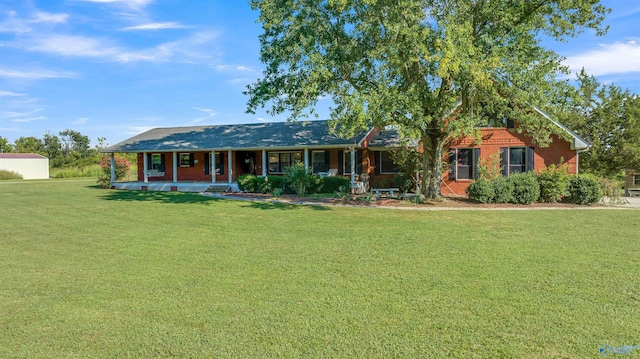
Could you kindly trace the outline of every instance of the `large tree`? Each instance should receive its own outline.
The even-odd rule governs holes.
[[[16,152],[21,153],[30,153],[45,154],[43,141],[35,137],[31,136],[26,137],[22,136],[14,141],[15,147]]]
[[[633,169],[640,170],[640,97],[613,84],[604,85],[598,82],[596,78],[587,74],[583,69],[577,78],[577,86],[568,90],[567,105],[559,108],[558,117],[566,124],[591,143],[592,147],[580,157],[580,167],[587,172],[602,176],[611,178],[621,174],[625,169]]]
[[[476,125],[487,121],[485,114],[516,119],[538,143],[545,146],[556,129],[533,114],[531,106],[545,107],[549,102],[548,95],[558,72],[563,70],[559,56],[540,45],[542,35],[564,41],[588,27],[601,34],[606,30],[600,24],[608,10],[596,0],[515,0],[509,1],[461,0],[251,0],[252,7],[259,11],[264,33],[260,36],[262,60],[266,67],[262,78],[248,88],[248,111],[253,112],[259,107],[269,106],[271,115],[286,113],[292,121],[316,115],[314,110],[320,98],[327,96],[333,100],[330,117],[345,136],[365,127],[396,125],[404,136],[420,139],[423,152],[422,165],[422,191],[429,198],[439,196],[442,154],[449,141],[464,135],[476,134]]]
[[[13,152],[14,148],[13,144],[10,143],[8,139],[1,136],[0,137],[0,153],[6,153]]]

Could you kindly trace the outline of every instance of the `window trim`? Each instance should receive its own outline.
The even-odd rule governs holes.
[[[636,186],[640,185],[640,174],[633,174],[632,182],[634,186]]]
[[[159,172],[164,172],[164,157],[163,153],[150,153],[149,155],[150,161],[148,170],[155,170]],[[154,157],[157,157],[159,160],[157,164],[157,168],[153,166],[155,166],[154,161]]]

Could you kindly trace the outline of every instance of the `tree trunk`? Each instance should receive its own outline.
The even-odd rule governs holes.
[[[441,166],[442,152],[439,138],[436,136],[422,135],[422,147],[423,151],[422,158],[422,164],[423,172],[421,193],[428,199],[438,199],[441,195],[441,189],[440,185],[441,181],[441,175],[440,170]]]

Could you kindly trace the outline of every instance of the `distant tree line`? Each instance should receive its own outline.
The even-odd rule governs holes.
[[[39,138],[32,136],[18,138],[12,143],[5,138],[0,136],[0,151],[7,153],[36,153],[45,156],[49,158],[50,167],[55,168],[78,167],[83,167],[100,163],[104,156],[100,150],[106,146],[106,139],[101,137],[95,147],[91,147],[89,137],[84,135],[77,131],[69,129],[60,132],[56,135],[51,133],[45,133],[43,137]]]

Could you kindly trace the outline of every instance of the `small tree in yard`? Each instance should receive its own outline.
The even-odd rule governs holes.
[[[111,184],[111,162],[110,157],[104,157],[100,164],[102,171],[98,178],[98,183],[104,188],[110,188]],[[115,180],[117,181],[123,179],[128,175],[131,168],[131,162],[127,159],[119,156],[115,156],[115,168]]]
[[[443,152],[452,141],[461,137],[479,135],[477,126],[488,122],[487,115],[518,120],[519,126],[515,131],[526,131],[541,147],[549,144],[552,132],[566,138],[562,130],[531,110],[531,105],[546,109],[550,103],[558,72],[567,72],[560,56],[541,46],[540,38],[544,36],[563,41],[588,27],[603,35],[606,30],[601,24],[608,9],[597,0],[502,1],[391,0],[251,0],[251,7],[259,11],[264,33],[260,36],[262,61],[266,66],[263,77],[248,87],[248,113],[269,105],[271,115],[286,113],[290,120],[318,117],[315,108],[321,98],[329,97],[334,101],[330,113],[332,128],[341,135],[350,136],[363,129],[393,125],[407,138],[420,140],[422,178],[421,191],[428,199],[439,196]]]

